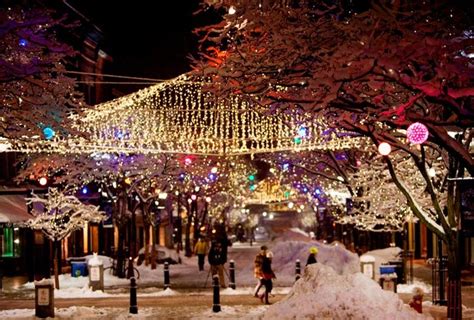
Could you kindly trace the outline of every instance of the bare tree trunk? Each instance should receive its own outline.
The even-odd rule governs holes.
[[[448,304],[448,311],[447,318],[455,320],[462,319],[462,308],[461,285],[461,281],[460,264],[458,250],[459,252],[459,239],[457,238],[458,232],[450,237],[448,245],[448,284],[447,288],[448,290],[447,294]]]
[[[462,307],[461,284],[461,264],[459,250],[460,236],[461,206],[461,196],[458,181],[448,178],[447,188],[448,196],[447,205],[448,219],[451,230],[445,230],[447,235],[448,257],[448,292],[447,296],[448,300],[448,318],[453,320],[462,319]],[[460,178],[464,176],[464,169],[457,159],[450,155],[449,161],[448,174],[449,177]]]
[[[124,249],[125,243],[126,225],[125,220],[126,222],[127,202],[127,196],[124,190],[117,193],[118,198],[115,212],[116,216],[116,221],[119,228],[119,235],[116,262],[116,275],[120,278],[125,278],[125,254]]]
[[[150,242],[150,224],[146,223],[144,223],[145,237],[145,244],[144,249],[145,247],[144,260],[145,266],[147,266],[150,264],[151,254],[150,249],[151,249],[149,244]]]
[[[119,225],[119,235],[116,262],[116,275],[120,278],[125,278],[125,275],[123,271],[124,270],[125,260],[124,243],[125,245],[125,229],[123,225]]]
[[[127,279],[134,277],[134,272],[133,261],[136,257],[137,256],[136,251],[136,208],[132,208],[132,215],[130,223],[131,223],[130,229],[129,248],[130,253],[128,263],[127,275]]]
[[[185,231],[185,256],[189,257],[192,255],[192,251],[191,247],[190,238],[191,228],[192,214],[189,210],[187,220]]]
[[[151,258],[151,269],[153,270],[157,268],[157,259],[156,242],[156,230],[155,232],[156,226],[152,226],[152,239]]]
[[[54,253],[53,264],[53,268],[55,283],[55,288],[58,289],[59,289],[59,268],[58,263],[59,265],[58,256],[58,251],[60,242],[55,240],[53,241]]]

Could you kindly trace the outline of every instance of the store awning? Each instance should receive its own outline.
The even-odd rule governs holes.
[[[34,217],[28,213],[25,196],[21,195],[0,195],[0,223],[17,223],[25,221]]]

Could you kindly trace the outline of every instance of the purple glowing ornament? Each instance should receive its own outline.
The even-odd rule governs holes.
[[[429,134],[427,127],[423,124],[418,122],[415,122],[408,127],[407,130],[406,134],[409,142],[413,144],[421,144],[425,142],[428,138]]]

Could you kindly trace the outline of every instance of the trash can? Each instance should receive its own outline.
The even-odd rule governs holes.
[[[92,258],[88,261],[89,281],[89,287],[91,287],[93,291],[100,290],[104,291],[104,269],[102,261],[96,256],[98,255],[94,253],[94,257]]]
[[[76,277],[83,276],[87,276],[88,272],[87,268],[87,264],[84,260],[84,262],[76,261],[71,261],[71,276]]]
[[[397,275],[395,271],[396,266],[392,265],[381,265],[380,268],[380,275],[379,282],[382,289],[396,293],[397,291]]]
[[[366,275],[372,279],[375,279],[375,258],[372,256],[368,255],[364,255],[360,257],[360,263],[361,273],[362,273]]]
[[[35,282],[35,316],[41,318],[45,318],[49,317],[54,318],[54,289],[53,282],[48,279],[43,280]]]

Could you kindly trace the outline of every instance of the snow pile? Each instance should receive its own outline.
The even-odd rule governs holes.
[[[157,252],[157,257],[159,260],[163,260],[170,259],[175,262],[177,263],[181,263],[181,258],[179,254],[177,253],[175,249],[170,249],[166,247],[159,245],[155,244],[155,249]],[[138,255],[144,255],[145,253],[145,247],[143,247],[139,250]],[[149,246],[148,249],[148,254],[152,255],[151,254],[151,246]]]
[[[360,262],[368,263],[371,262],[375,262],[375,257],[366,254],[360,257]]]
[[[88,259],[88,262],[87,262],[89,266],[98,266],[103,265],[103,263],[101,259],[99,259],[97,253],[94,253],[92,258]]]
[[[272,268],[278,278],[274,281],[274,287],[288,286],[292,286],[295,280],[295,274],[296,260],[299,259],[301,266],[301,272],[303,272],[309,253],[309,249],[314,246],[318,248],[317,260],[321,263],[330,266],[335,269],[337,273],[354,273],[360,270],[358,255],[345,249],[341,245],[335,246],[327,245],[317,241],[281,241],[275,243],[271,242],[265,244],[274,255],[272,261]],[[247,285],[255,286],[257,282],[254,276],[254,258],[258,254],[260,245],[254,247],[253,252],[245,251],[235,248],[230,252],[229,258],[235,260],[236,264],[236,282],[238,286]]]
[[[290,240],[299,241],[303,241],[308,242],[306,241],[311,241],[311,238],[309,234],[298,228],[291,228],[279,234],[274,241],[279,241],[283,240],[286,241]]]
[[[426,294],[431,294],[432,292],[432,286],[419,280],[415,280],[414,279],[413,284],[397,284],[397,292],[400,293],[408,293],[412,294],[415,288],[419,288]]]
[[[293,241],[277,242],[274,247],[268,247],[274,253],[273,264],[272,263],[273,268],[280,273],[289,274],[294,274],[296,259],[300,260],[302,269],[305,267],[310,248],[314,246],[318,248],[317,261],[334,269],[337,274],[342,274],[358,272],[360,269],[358,255],[347,250],[343,246],[337,245],[338,246],[326,245],[316,241],[303,242]]]
[[[107,256],[99,255],[96,254],[92,255],[88,255],[84,256],[85,262],[89,264],[90,264],[90,260],[95,258],[99,260],[101,262],[98,264],[102,264],[104,267],[105,268],[109,268],[112,264],[113,259],[111,257]]]
[[[405,305],[395,293],[382,290],[377,283],[360,273],[344,274],[339,274],[332,268],[319,263],[308,266],[299,281],[297,281],[287,297],[269,308],[265,314],[263,319],[393,319],[426,319],[423,315],[417,313]]]
[[[34,280],[34,285],[41,286],[54,285],[54,282],[50,279],[41,279],[43,280],[35,281]]]

